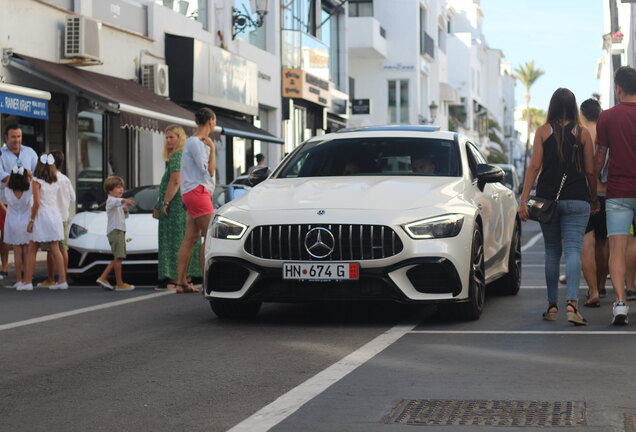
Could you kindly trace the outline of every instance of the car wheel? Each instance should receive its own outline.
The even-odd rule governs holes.
[[[471,257],[471,266],[469,276],[469,297],[468,301],[454,305],[457,318],[464,320],[478,320],[482,312],[485,301],[485,272],[484,257],[483,238],[480,225],[476,224],[473,233]]]
[[[262,302],[258,301],[243,301],[219,299],[212,299],[210,302],[211,309],[219,318],[226,319],[246,319],[255,317],[261,308]]]
[[[496,281],[492,285],[494,294],[508,296],[515,295],[519,292],[521,281],[521,232],[518,223],[516,223],[511,241],[508,268],[508,273]]]

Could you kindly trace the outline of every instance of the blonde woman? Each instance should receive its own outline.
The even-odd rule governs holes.
[[[165,129],[165,138],[163,152],[163,156],[166,163],[166,168],[160,184],[159,195],[161,208],[159,218],[158,236],[159,242],[158,277],[160,289],[166,289],[175,290],[178,273],[177,267],[178,259],[178,252],[184,238],[186,222],[186,212],[182,204],[180,189],[180,172],[182,153],[186,140],[186,134],[182,128],[174,124]],[[188,268],[187,275],[201,277],[200,252],[200,240],[192,252]]]

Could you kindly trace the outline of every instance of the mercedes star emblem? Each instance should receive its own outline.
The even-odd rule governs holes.
[[[335,239],[332,233],[328,229],[321,227],[317,227],[312,229],[306,234],[304,244],[307,251],[313,258],[325,258],[331,254],[335,247]]]

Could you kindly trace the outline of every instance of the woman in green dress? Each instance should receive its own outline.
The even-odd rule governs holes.
[[[186,134],[182,128],[174,124],[165,129],[165,139],[163,151],[163,156],[166,161],[166,168],[159,187],[159,196],[161,208],[159,213],[158,230],[159,247],[158,272],[158,279],[160,283],[160,289],[166,289],[175,290],[178,276],[177,268],[178,260],[178,252],[184,238],[186,221],[186,212],[182,204],[180,189],[180,171],[182,152],[186,139]],[[199,241],[192,252],[187,273],[188,277],[201,277],[200,252],[201,241]]]

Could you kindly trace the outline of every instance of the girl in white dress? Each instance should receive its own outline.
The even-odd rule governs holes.
[[[16,277],[16,283],[12,286],[18,290],[22,290],[26,260],[28,245],[32,235],[26,231],[33,201],[28,172],[22,167],[14,166],[11,172],[5,193],[5,197],[8,206],[6,216],[4,234],[4,242],[13,246]]]
[[[54,163],[54,157],[50,154],[42,154],[36,165],[32,182],[33,204],[31,211],[31,216],[27,226],[27,231],[33,235],[28,247],[28,258],[24,281],[23,290],[32,289],[32,279],[35,267],[36,254],[40,243],[49,242],[49,250],[53,257],[58,275],[58,283],[49,287],[49,289],[67,289],[66,273],[62,255],[60,251],[58,242],[64,239],[63,224],[62,217],[57,206],[57,195],[59,187],[57,180],[57,173]]]

